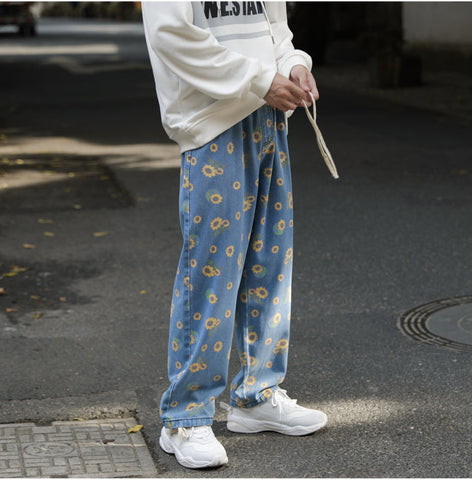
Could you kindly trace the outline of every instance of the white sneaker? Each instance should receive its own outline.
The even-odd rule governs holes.
[[[228,459],[224,448],[214,435],[211,426],[206,426],[170,429],[163,427],[161,433],[159,443],[162,449],[167,453],[174,454],[178,462],[183,466],[189,468],[195,468],[216,467],[228,463]]]
[[[326,425],[327,421],[327,416],[323,412],[302,407],[297,404],[295,399],[290,399],[285,390],[277,389],[268,400],[252,408],[240,408],[221,405],[228,410],[227,425],[228,430],[239,433],[256,433],[264,431],[273,431],[287,435],[298,436],[312,433],[320,429]]]

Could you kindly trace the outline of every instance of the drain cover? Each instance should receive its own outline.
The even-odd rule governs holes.
[[[399,318],[398,327],[407,335],[423,343],[431,344],[465,352],[472,352],[472,296],[464,296],[447,299],[439,300],[417,307],[407,312]]]

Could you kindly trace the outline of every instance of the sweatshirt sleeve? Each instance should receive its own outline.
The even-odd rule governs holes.
[[[270,22],[274,38],[278,72],[282,75],[288,78],[291,70],[296,65],[304,65],[310,72],[312,68],[312,59],[308,54],[300,50],[295,49],[292,43],[293,35],[288,26],[285,2],[266,2],[266,8],[269,22]]]
[[[215,99],[243,98],[250,91],[262,99],[269,89],[276,72],[268,66],[263,65],[255,59],[249,58],[232,51],[219,44],[215,37],[208,31],[193,25],[193,10],[190,2],[143,2],[142,6],[143,20],[146,36],[150,46],[167,68],[184,81],[203,93]]]

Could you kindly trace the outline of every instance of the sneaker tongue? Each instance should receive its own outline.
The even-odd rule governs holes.
[[[211,432],[211,428],[208,426],[204,426],[200,427],[193,427],[192,432],[192,436],[202,439],[207,437],[209,436]]]
[[[285,390],[279,389],[275,392],[275,396],[276,401],[280,401],[280,403],[285,404],[289,404],[294,405],[298,402],[297,401],[296,399],[291,399],[288,395]]]

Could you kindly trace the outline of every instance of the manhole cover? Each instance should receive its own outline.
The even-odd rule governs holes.
[[[472,352],[472,296],[463,296],[454,298],[439,300],[417,307],[407,312],[399,318],[399,328],[407,335],[423,343],[431,344],[465,352]]]

